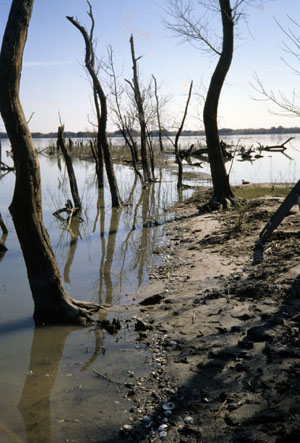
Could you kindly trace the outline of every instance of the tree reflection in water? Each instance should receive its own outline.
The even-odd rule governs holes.
[[[79,329],[78,327],[66,326],[55,326],[51,327],[36,327],[34,331],[31,350],[29,367],[20,399],[18,404],[18,408],[22,416],[26,430],[28,443],[35,443],[39,441],[45,443],[51,441],[51,421],[50,398],[52,389],[55,383],[60,362],[62,357],[66,339],[70,333]],[[95,349],[91,358],[87,362],[82,365],[81,371],[85,371],[96,359],[103,348],[103,335],[102,331],[98,329],[95,333],[96,340],[95,345]],[[67,411],[71,415],[73,411]]]

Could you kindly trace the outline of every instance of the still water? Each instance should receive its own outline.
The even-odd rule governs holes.
[[[131,330],[124,327],[116,337],[92,328],[82,330],[69,327],[47,327],[35,329],[32,319],[33,305],[22,256],[8,209],[14,186],[14,173],[10,172],[0,178],[0,210],[9,230],[6,244],[8,251],[0,260],[0,441],[29,442],[57,442],[70,441],[99,442],[114,441],[116,431],[127,421],[131,402],[124,398],[119,385],[94,377],[93,368],[103,374],[109,374],[109,379],[124,382],[130,381],[128,371],[132,371],[136,379],[152,368],[146,348],[136,349],[131,338]],[[68,232],[52,214],[57,209],[63,207],[70,195],[65,167],[62,159],[44,157],[42,152],[39,157],[41,166],[44,220],[49,233],[66,288],[75,299],[104,303],[112,306],[107,318],[124,316],[117,310],[133,300],[129,294],[148,283],[148,273],[152,266],[164,258],[152,254],[153,248],[164,242],[161,226],[148,227],[173,217],[168,209],[172,203],[190,196],[194,189],[186,189],[179,196],[176,187],[176,175],[165,169],[157,169],[156,174],[159,181],[142,192],[140,183],[136,181],[131,169],[125,166],[116,166],[115,170],[124,206],[120,211],[111,210],[109,191],[98,192],[93,164],[87,161],[74,161],[74,167],[83,204],[82,222],[73,224]],[[239,161],[238,156],[228,166],[232,184],[240,184],[242,180],[254,182],[290,182],[300,180],[300,136],[289,143],[286,155],[280,153],[268,154],[252,163]],[[223,137],[224,142],[236,144],[238,140],[248,146],[281,144],[289,135],[264,136],[251,137]],[[183,138],[182,148],[194,143],[204,143],[204,138]],[[35,140],[36,147],[40,151],[55,140]],[[189,185],[202,185],[202,180],[185,181]],[[2,140],[3,151],[9,150],[8,140]],[[2,161],[11,165],[11,159],[2,154]],[[209,167],[204,162],[200,172],[209,172]],[[200,171],[199,167],[187,166],[189,170]],[[100,319],[107,315],[101,311]]]

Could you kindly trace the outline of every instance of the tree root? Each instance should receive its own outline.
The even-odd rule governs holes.
[[[198,206],[198,209],[200,213],[210,213],[215,211],[219,211],[221,209],[226,210],[230,208],[235,206],[235,201],[234,197],[223,197],[222,201],[215,196],[213,195],[209,201],[210,202],[203,204],[205,205]]]
[[[34,319],[36,324],[70,324],[77,325],[85,327],[91,325],[96,321],[92,317],[95,313],[104,308],[102,305],[94,303],[89,302],[85,302],[74,300],[70,297],[66,299],[62,299],[62,303],[60,303],[52,309],[47,308],[44,310],[42,312],[36,309],[34,313]]]

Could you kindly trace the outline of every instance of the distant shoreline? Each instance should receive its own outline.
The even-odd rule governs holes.
[[[266,128],[251,128],[237,129],[223,128],[218,131],[221,136],[235,135],[271,134],[296,134],[300,133],[300,127],[291,127],[287,128],[280,126],[276,127]],[[65,138],[92,138],[95,134],[91,132],[85,131],[87,132],[79,131],[80,132],[65,131]],[[32,138],[57,138],[57,132],[44,133],[36,132],[32,132]],[[204,130],[199,131],[195,130],[183,130],[181,136],[205,136]],[[107,135],[109,138],[116,137],[123,137],[119,130],[114,132],[108,132]],[[168,131],[163,134],[163,136],[175,136],[177,131]],[[7,134],[4,132],[0,132],[0,139],[8,139]],[[151,131],[150,135],[154,136],[158,136],[158,131]],[[133,136],[137,136],[140,134],[136,131],[133,131]]]

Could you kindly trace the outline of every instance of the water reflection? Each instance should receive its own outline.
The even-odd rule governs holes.
[[[5,245],[6,240],[8,235],[8,233],[3,233],[0,240],[0,264],[4,256],[7,251],[7,249]]]
[[[44,443],[54,441],[51,437],[51,402],[50,400],[51,392],[56,381],[59,366],[64,350],[66,340],[69,334],[79,328],[67,326],[69,327],[36,327],[34,331],[31,349],[29,365],[26,378],[18,405],[18,409],[22,416],[26,431],[28,443],[35,443],[39,441]],[[99,354],[104,352],[103,341],[103,332],[98,328],[88,333],[94,333],[95,339],[95,347],[92,355],[86,363],[82,364],[80,371],[86,371],[97,358]],[[72,416],[72,411],[68,411],[71,418]]]
[[[70,239],[68,254],[66,260],[63,273],[65,282],[71,284],[70,277],[70,269],[72,265],[77,246],[78,238],[79,237],[81,237],[79,227],[81,222],[76,216],[74,219],[73,217],[71,224],[68,229],[70,233],[71,238]]]
[[[47,442],[51,442],[50,394],[55,382],[60,361],[63,351],[66,339],[70,332],[76,328],[64,327],[57,327],[50,332],[48,327],[37,327],[34,331],[30,356],[30,361],[27,374],[18,407],[23,419],[27,435],[27,443],[40,441]]]
[[[28,441],[64,441],[63,428],[56,429],[62,417],[71,416],[76,408],[76,416],[83,422],[86,416],[91,416],[90,421],[74,431],[73,436],[79,441],[88,441],[79,434],[84,427],[87,433],[99,418],[100,401],[106,406],[105,401],[116,393],[113,385],[104,392],[104,386],[90,376],[92,366],[101,364],[101,372],[115,370],[115,380],[122,372],[125,381],[127,370],[134,359],[126,344],[121,355],[122,339],[118,342],[98,328],[81,333],[70,334],[74,328],[38,328],[33,331],[33,338],[28,369],[28,351],[31,341],[30,333],[33,322],[17,322],[26,315],[30,316],[32,305],[27,282],[25,270],[20,272],[21,253],[15,237],[7,209],[13,189],[14,174],[1,178],[0,208],[10,224],[8,238],[3,238],[9,250],[5,257],[0,256],[2,274],[0,283],[1,315],[0,333],[2,342],[0,347],[2,364],[0,369],[1,383],[0,409],[4,412],[2,420],[21,436],[24,428],[17,421],[21,419],[16,412],[17,403],[25,424]],[[152,250],[161,235],[161,228],[157,224],[163,222],[169,215],[166,210],[173,202],[187,198],[193,192],[193,188],[177,190],[175,177],[171,172],[159,169],[155,172],[160,181],[143,189],[130,168],[122,166],[116,168],[123,199],[126,203],[121,210],[111,210],[108,204],[110,200],[107,188],[99,191],[95,185],[94,166],[88,162],[74,162],[78,182],[85,204],[83,211],[84,224],[74,219],[68,231],[59,229],[59,224],[52,214],[57,207],[62,207],[69,192],[64,166],[58,156],[51,159],[43,157],[41,161],[45,220],[65,282],[73,297],[113,305],[126,300],[125,293],[136,289],[148,280],[147,268],[152,264]],[[292,171],[290,159],[280,155],[263,159],[254,164],[234,162],[231,176],[234,183],[241,183],[242,178],[253,182],[261,180],[268,181],[270,173],[264,171],[274,171],[274,176],[283,181],[276,172],[276,168],[292,182],[291,174],[299,178],[297,162]],[[61,360],[68,367],[75,367],[74,360],[79,361],[77,377],[85,377],[85,393],[72,391],[72,378],[57,377]],[[29,369],[21,395],[17,390],[18,382]],[[99,311],[99,320],[105,319],[106,311]],[[195,173],[195,179],[187,184],[200,183]],[[11,321],[4,329],[3,324],[9,317]],[[79,389],[78,384],[73,377],[73,386]],[[119,359],[123,366],[116,369]],[[18,268],[18,282],[14,276]]]

